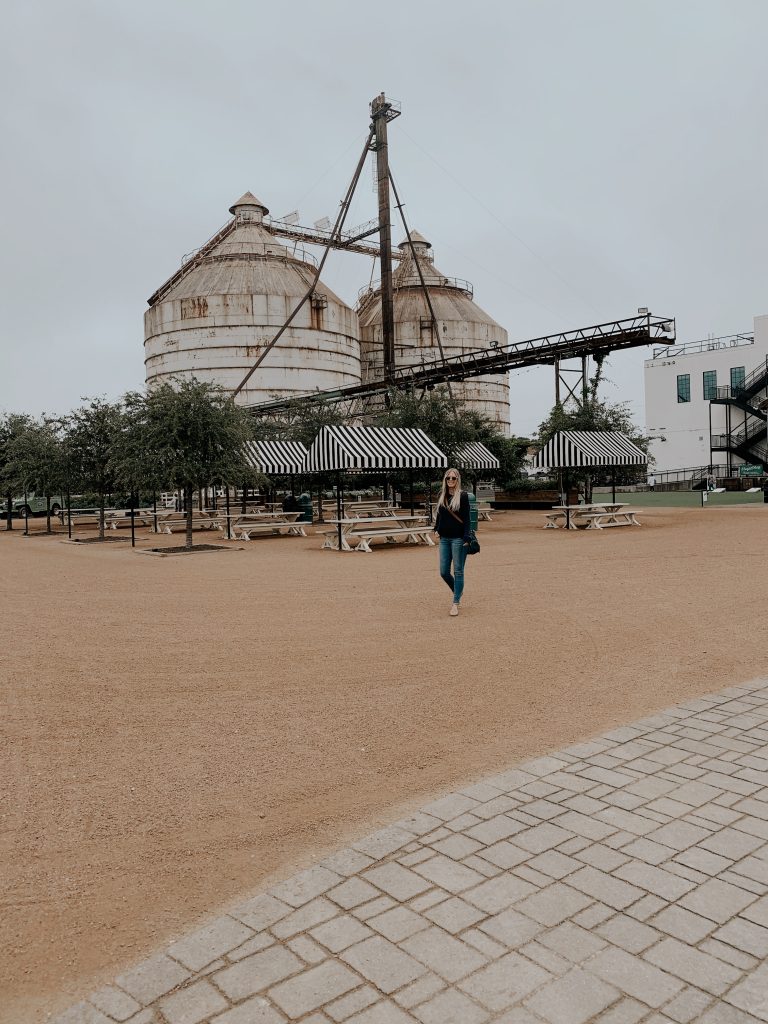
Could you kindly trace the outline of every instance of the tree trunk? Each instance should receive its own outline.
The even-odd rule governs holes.
[[[13,530],[12,515],[12,507],[13,499],[11,494],[6,495],[6,509],[7,515],[6,530]]]
[[[184,491],[185,495],[186,515],[186,541],[185,546],[187,550],[191,550],[193,546],[192,519],[193,515],[193,503],[192,496],[193,494],[192,485],[185,485]]]
[[[105,538],[105,496],[102,492],[100,495],[99,530],[99,539],[103,541]]]
[[[51,502],[50,495],[46,495],[46,514],[47,528],[46,533],[51,534],[52,533],[51,524]]]

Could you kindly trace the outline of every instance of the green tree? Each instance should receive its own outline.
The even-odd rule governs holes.
[[[452,398],[446,386],[425,392],[396,391],[390,392],[388,409],[378,418],[379,425],[422,429],[447,456],[450,463],[460,462],[459,452],[462,445],[474,441],[484,444],[500,461],[500,467],[496,474],[497,483],[505,489],[519,480],[528,440],[506,436],[496,423],[463,402]],[[467,475],[471,477],[476,475],[470,470]]]
[[[61,432],[61,423],[44,418],[28,422],[16,435],[9,446],[11,456],[16,465],[16,471],[22,487],[46,498],[46,512],[47,532],[51,534],[51,499],[54,494],[61,494],[67,484],[66,464]]]
[[[161,385],[144,396],[133,394],[126,397],[127,419],[113,450],[112,469],[133,486],[153,487],[167,485],[184,492],[186,515],[186,549],[192,549],[192,499],[194,490],[221,483],[228,484],[244,481],[257,483],[264,479],[250,466],[245,453],[245,442],[254,438],[251,417],[245,410],[237,406],[223,390],[191,378]]]
[[[19,465],[14,454],[14,447],[18,438],[26,431],[32,420],[27,414],[8,413],[0,417],[0,493],[5,498],[6,506],[6,530],[13,530],[12,514],[13,506],[13,497],[23,486]]]
[[[76,485],[81,489],[95,492],[99,497],[99,539],[104,540],[104,516],[106,495],[114,491],[119,482],[114,458],[117,445],[124,427],[125,411],[122,403],[109,403],[96,397],[72,412],[65,420],[65,443],[68,462]]]

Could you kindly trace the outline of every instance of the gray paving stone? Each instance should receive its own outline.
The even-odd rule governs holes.
[[[753,852],[757,848],[763,845],[763,841],[738,830],[726,827],[714,835],[704,840],[699,844],[700,848],[733,860],[738,860]]]
[[[324,897],[319,897],[306,904],[272,926],[272,932],[279,939],[286,939],[294,935],[307,930],[339,914],[339,908]]]
[[[236,1007],[212,1018],[212,1024],[284,1024],[286,1017],[269,1004],[263,997],[254,997]]]
[[[89,1000],[98,1010],[119,1022],[123,1022],[140,1011],[141,1007],[138,1002],[126,994],[111,986],[107,986],[90,995]]]
[[[374,863],[373,858],[347,847],[321,860],[321,865],[342,876],[350,876],[355,874]]]
[[[532,1009],[550,1024],[584,1024],[593,1019],[596,1014],[618,1000],[621,994],[618,990],[577,968],[573,968],[566,974],[543,988],[525,1001],[525,1005]]]
[[[683,907],[721,924],[745,909],[756,901],[755,895],[733,885],[715,879],[711,879],[699,886],[680,900],[679,904]]]
[[[411,1024],[415,1019],[391,1003],[381,1002],[349,1019],[348,1024]]]
[[[758,961],[751,955],[743,952],[710,937],[700,943],[698,949],[702,952],[707,953],[726,963],[731,965],[743,972],[748,972],[755,967]]]
[[[604,939],[628,952],[637,954],[642,952],[660,939],[661,937],[658,931],[624,914],[617,915],[597,926],[596,933]]]
[[[160,1009],[169,1024],[197,1024],[214,1014],[226,1009],[228,1004],[222,996],[213,987],[208,981],[201,980],[169,996],[164,997],[160,1002]]]
[[[574,832],[557,824],[545,823],[531,828],[516,835],[514,839],[514,845],[529,851],[535,855],[557,847],[573,837]]]
[[[642,898],[645,894],[641,889],[614,876],[591,867],[586,866],[567,878],[568,885],[618,910],[624,909]]]
[[[768,965],[762,965],[747,978],[730,990],[724,998],[727,1002],[744,1011],[751,1014],[760,1021],[768,1021]]]
[[[416,866],[414,870],[417,874],[430,883],[438,886],[452,893],[459,893],[483,881],[483,875],[464,865],[438,854]],[[424,888],[430,888],[425,883]]]
[[[426,891],[431,888],[431,883],[409,869],[393,862],[389,862],[380,866],[369,869],[363,873],[363,878],[398,901],[405,901]],[[437,858],[431,858],[429,863]]]
[[[424,916],[432,922],[451,934],[455,934],[473,925],[478,921],[485,917],[485,912],[478,909],[458,897],[453,897],[424,912]]]
[[[552,878],[558,880],[563,878],[577,870],[582,866],[580,861],[562,854],[555,850],[550,850],[529,860],[527,866]],[[488,856],[487,851],[483,856]]]
[[[415,1018],[425,1024],[485,1024],[489,1019],[489,1012],[483,1009],[465,995],[453,989],[443,992],[427,1002],[422,1004],[412,1011]]]
[[[758,1018],[744,1012],[719,1000],[714,1006],[708,1009],[696,1024],[759,1024]]]
[[[647,1020],[648,1007],[632,999],[623,999],[596,1019],[596,1024],[636,1024],[643,1019]]]
[[[482,859],[506,870],[530,860],[532,855],[530,851],[524,850],[508,841],[504,840],[482,849]],[[477,858],[473,858],[469,863],[477,863]]]
[[[263,932],[258,934],[235,949],[230,951],[226,957],[227,961],[234,962],[268,947],[275,942],[274,938],[267,932]],[[210,971],[211,965],[206,969]]]
[[[446,821],[465,813],[470,812],[482,802],[470,797],[455,793],[442,798],[427,805],[423,808],[423,812],[442,821]]]
[[[609,948],[598,953],[584,965],[584,968],[625,994],[633,997],[657,1009],[681,991],[684,983],[637,957],[615,948]]]
[[[684,990],[664,1007],[664,1014],[679,1024],[690,1024],[699,1019],[704,1010],[713,1002],[712,996],[693,987],[690,987]]]
[[[397,906],[382,914],[368,919],[367,924],[391,941],[396,943],[428,927],[430,922],[409,908],[401,906]],[[436,905],[441,906],[446,900]],[[424,912],[429,914],[429,908]]]
[[[684,880],[660,868],[644,863],[634,861],[620,867],[612,875],[670,902],[674,901],[695,887],[693,882]]]
[[[410,1009],[426,1001],[447,987],[443,979],[431,973],[427,973],[415,981],[395,993],[393,997],[398,1004],[406,1009]]]
[[[204,927],[176,942],[168,948],[168,953],[191,971],[195,972],[241,944],[253,935],[252,930],[233,918],[221,917]]]
[[[388,994],[416,979],[425,972],[426,968],[419,962],[383,937],[376,936],[366,940],[344,951],[340,955],[343,960],[369,981]]]
[[[484,845],[491,845],[525,830],[525,824],[504,814],[499,814],[467,829],[465,834],[476,841]]]
[[[447,838],[439,841],[432,845],[437,852],[455,860],[459,860],[470,855],[483,848],[483,844],[467,836],[459,834],[455,834]]]
[[[652,865],[658,865],[675,856],[676,851],[671,848],[644,838],[640,838],[628,844],[622,848],[622,863],[626,863],[630,857]],[[615,870],[612,868],[604,868],[604,870]]]
[[[301,971],[305,965],[294,953],[282,946],[276,945],[243,960],[214,974],[212,980],[231,1000],[240,1000],[265,990],[273,984]]]
[[[292,908],[284,903],[267,894],[262,894],[241,904],[230,912],[230,916],[240,921],[255,931],[260,931],[269,927],[291,913]]]
[[[537,935],[537,942],[555,951],[560,955],[573,963],[580,963],[593,955],[608,944],[598,935],[583,928],[568,920],[555,928]]]
[[[268,995],[270,999],[293,1020],[335,999],[360,985],[360,981],[353,972],[337,962],[327,961],[269,989]]]
[[[169,992],[190,977],[190,972],[175,961],[162,954],[157,954],[117,977],[116,984],[143,1005],[147,1005]]]
[[[558,977],[564,975],[572,968],[573,964],[547,947],[543,946],[537,942],[533,941],[519,948],[519,952],[554,976]]]
[[[353,908],[378,897],[379,891],[369,883],[358,877],[351,877],[340,885],[328,891],[325,896],[346,910]]]
[[[436,926],[414,935],[400,943],[400,947],[440,977],[449,982],[455,982],[483,966],[487,962],[487,958],[471,947]]]
[[[352,916],[345,915],[333,919],[311,930],[310,935],[332,952],[336,953],[360,941],[373,935],[372,929]]]
[[[587,907],[593,901],[590,897],[562,883],[554,883],[545,889],[517,903],[515,909],[543,924],[552,927],[561,923]]]
[[[369,986],[364,986],[326,1006],[325,1011],[333,1021],[345,1021],[354,1014],[359,1012],[380,1001],[381,995]]]
[[[272,888],[271,894],[278,900],[295,908],[303,906],[343,881],[343,877],[319,864]]]
[[[721,995],[741,977],[741,972],[722,962],[673,938],[667,938],[643,954],[644,959],[687,982],[715,995]]]
[[[383,858],[411,842],[412,834],[404,829],[392,826],[381,830],[351,845],[353,849],[375,859]]]
[[[753,903],[746,909],[742,912],[741,916],[762,926],[768,927],[768,897],[762,897]]]
[[[713,938],[734,948],[762,959],[768,957],[768,929],[756,924],[741,917],[735,917],[715,932]]]
[[[480,930],[510,949],[514,949],[529,941],[535,936],[541,932],[543,926],[539,923],[513,909],[508,909],[488,918],[479,925]]]
[[[649,924],[672,936],[690,944],[694,945],[715,930],[716,924],[710,920],[679,906],[669,906],[650,919]]]
[[[504,1011],[552,978],[551,974],[515,953],[510,953],[488,966],[478,971],[468,979],[458,983],[459,988],[491,1011]]]
[[[361,920],[365,920],[383,913],[395,906],[395,901],[388,897],[382,896],[378,898],[353,909],[352,913]],[[428,892],[425,897],[429,895]]]
[[[307,935],[300,935],[286,941],[285,946],[307,963],[314,965],[328,958],[328,952]]]
[[[507,874],[486,881],[463,893],[463,899],[489,914],[497,913],[509,907],[514,903],[536,892],[536,888],[529,883]]]
[[[475,949],[491,960],[499,958],[509,951],[507,947],[502,945],[483,932],[475,928],[465,930],[461,935],[461,938]]]
[[[655,842],[672,848],[678,852],[695,845],[708,837],[711,833],[703,828],[691,825],[682,821],[674,821],[655,830],[646,837]]]

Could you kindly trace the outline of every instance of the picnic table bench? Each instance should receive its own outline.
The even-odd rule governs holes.
[[[339,535],[338,526],[341,525],[341,550],[349,551],[353,550],[371,553],[370,541],[377,538],[384,538],[389,543],[395,544],[398,538],[405,538],[407,543],[414,544],[423,543],[434,546],[431,534],[434,528],[426,522],[423,515],[398,514],[397,516],[382,516],[365,519],[349,518],[329,522],[337,528],[320,531],[324,538],[322,549],[339,550]],[[355,547],[350,545],[356,541]]]
[[[561,522],[563,526],[572,529],[583,527],[590,529],[600,529],[612,526],[641,525],[636,516],[638,510],[628,508],[626,503],[611,502],[587,505],[565,506],[554,506],[551,512],[544,514],[547,521],[544,528],[558,528]]]

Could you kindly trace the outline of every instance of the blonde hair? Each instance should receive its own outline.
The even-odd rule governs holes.
[[[449,508],[456,512],[460,511],[461,487],[461,476],[458,470],[454,468],[448,468],[443,478],[442,485],[438,501],[438,506],[444,506]],[[449,474],[455,474],[457,478],[457,483],[452,497],[448,501],[448,491],[446,479]]]

